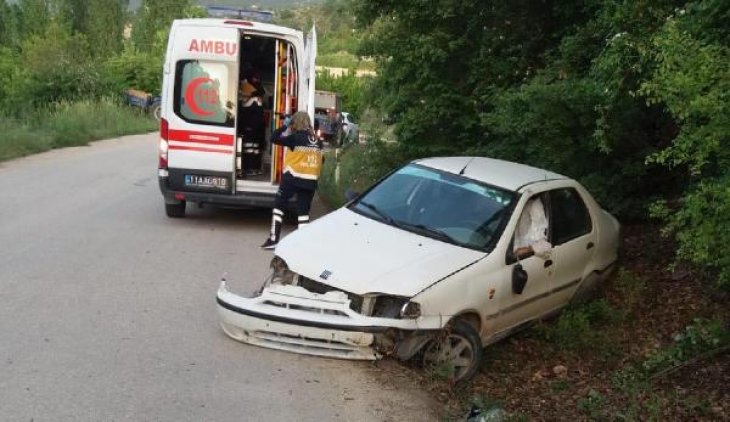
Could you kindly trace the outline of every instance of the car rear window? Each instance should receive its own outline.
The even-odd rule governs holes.
[[[559,245],[586,234],[592,232],[592,223],[590,215],[584,202],[577,191],[571,188],[567,188],[550,191],[550,202],[552,226],[552,244]]]

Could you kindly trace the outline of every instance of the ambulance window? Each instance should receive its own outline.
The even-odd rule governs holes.
[[[199,60],[185,60],[177,62],[175,76],[174,113],[186,121],[192,123],[233,127],[235,120],[236,89],[234,64],[221,62],[210,62]]]

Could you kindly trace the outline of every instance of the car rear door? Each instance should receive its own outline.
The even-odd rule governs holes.
[[[552,285],[551,289],[554,302],[559,305],[567,303],[586,274],[587,267],[595,251],[596,233],[588,208],[578,191],[572,187],[565,187],[549,191],[551,222],[551,242],[553,246],[552,256],[555,263],[555,274],[551,281]]]
[[[166,94],[173,106],[167,106],[169,130],[168,151],[169,183],[173,190],[233,193],[235,188],[235,118],[237,94],[239,44],[239,29],[211,26],[181,26],[174,29],[174,43],[169,52],[173,58],[167,65],[165,70],[174,82],[167,88],[173,91]]]

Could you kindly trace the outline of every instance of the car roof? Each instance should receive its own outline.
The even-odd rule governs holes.
[[[527,185],[537,182],[548,180],[570,180],[565,176],[546,170],[522,164],[496,159],[484,157],[432,157],[413,161],[416,163],[436,169],[455,174],[461,174],[469,178],[512,191],[516,191]]]

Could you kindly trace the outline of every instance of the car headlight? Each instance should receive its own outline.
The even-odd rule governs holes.
[[[396,296],[383,295],[379,295],[374,297],[374,301],[370,315],[374,317],[385,318],[399,318],[414,319],[421,316],[420,304],[410,301],[409,298]]]
[[[407,301],[403,306],[400,311],[400,317],[408,319],[415,319],[421,317],[421,311],[420,304],[415,302]]]

